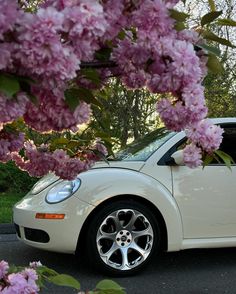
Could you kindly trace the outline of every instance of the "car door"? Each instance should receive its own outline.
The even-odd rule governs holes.
[[[209,165],[204,168],[200,167],[195,169],[191,169],[185,166],[172,166],[173,194],[176,200],[180,210],[182,218],[184,234],[184,238],[202,238],[227,237],[236,236],[236,166],[232,164],[231,170],[224,165],[216,162]],[[222,143],[220,149],[228,153],[236,160],[236,124],[222,126],[225,130]]]

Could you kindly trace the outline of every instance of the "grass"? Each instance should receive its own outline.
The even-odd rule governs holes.
[[[15,203],[19,201],[25,194],[26,193],[17,193],[11,192],[8,192],[4,193],[0,193],[0,223],[11,223],[12,221],[12,209]]]

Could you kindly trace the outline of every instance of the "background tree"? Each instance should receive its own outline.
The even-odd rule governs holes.
[[[138,139],[149,131],[157,127],[158,123],[155,106],[157,97],[144,89],[138,90],[128,90],[116,79],[114,79],[109,82],[109,87],[103,89],[97,93],[97,98],[102,106],[102,110],[94,105],[93,110],[93,115],[86,131],[86,133],[93,132],[95,136],[102,138],[107,143],[113,143],[116,149],[125,147],[130,140]]]
[[[203,12],[207,12],[209,8],[209,4],[210,2],[214,11],[223,11],[217,22],[218,24],[222,24],[222,26],[216,25],[216,23],[209,23],[207,26],[207,33],[211,32],[215,35],[208,35],[208,44],[214,47],[218,52],[218,56],[225,70],[222,70],[217,74],[210,71],[204,80],[203,84],[205,88],[205,95],[208,108],[208,117],[217,117],[236,116],[236,99],[235,95],[236,83],[236,66],[235,49],[228,46],[225,46],[229,37],[232,41],[236,41],[236,33],[235,29],[236,23],[226,21],[234,17],[236,12],[236,4],[235,0],[231,0],[219,1],[215,3],[211,1],[199,0],[201,1],[186,1],[184,5],[180,5],[182,11],[187,12],[190,16],[189,21],[189,26],[201,31],[201,21]],[[220,42],[216,44],[217,37]],[[230,24],[234,26],[227,25],[227,23]]]

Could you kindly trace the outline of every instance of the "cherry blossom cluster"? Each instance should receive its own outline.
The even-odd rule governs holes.
[[[38,276],[35,269],[36,267],[42,265],[39,263],[35,262],[33,263],[28,267],[18,272],[14,273],[9,273],[9,267],[8,263],[3,260],[1,261],[0,262],[0,292],[3,294],[14,294],[25,293],[34,294],[38,293],[40,289],[39,288],[37,284]]]
[[[219,126],[213,125],[207,118],[197,123],[190,128],[186,130],[187,137],[191,140],[191,144],[185,147],[184,152],[183,150],[184,161],[187,166],[194,168],[202,164],[202,149],[208,154],[212,154],[214,150],[219,148],[222,141],[222,136],[223,130]]]
[[[62,131],[68,129],[74,132],[78,131],[78,125],[88,122],[91,112],[90,105],[82,101],[75,109],[74,111],[71,111],[65,103],[64,97],[64,93],[56,88],[53,92],[46,90],[35,90],[34,88],[34,93],[37,93],[38,97],[38,102],[36,106],[33,102],[28,102],[26,111],[24,115],[24,120],[27,124],[29,126],[40,132],[47,132],[51,130]]]
[[[21,93],[18,93],[15,99],[10,99],[5,95],[0,93],[0,117],[1,123],[6,124],[4,123],[9,123],[20,117],[22,117],[26,112],[26,108],[28,101],[28,99],[25,93],[19,92]]]
[[[91,148],[87,147],[86,149],[82,151],[80,150],[76,157],[71,158],[67,154],[65,150],[59,149],[51,152],[48,146],[44,144],[37,148],[33,142],[27,141],[24,146],[25,150],[25,157],[20,156],[17,152],[12,153],[12,158],[21,169],[26,171],[32,176],[36,177],[40,177],[50,172],[54,172],[58,177],[65,179],[72,180],[81,172],[89,168],[98,160],[103,156],[107,156],[107,151],[103,144],[96,142]]]
[[[1,131],[0,132],[0,161],[5,162],[11,160],[11,157],[13,153],[17,152],[21,149],[23,148],[25,138],[23,133],[15,134],[7,132],[3,130]]]
[[[45,0],[35,14],[26,12],[19,8],[16,0],[0,0],[0,73],[30,78],[29,89],[22,89],[11,97],[6,93],[0,92],[0,130],[7,124],[22,117],[27,125],[40,132],[44,132],[70,130],[74,132],[78,130],[78,125],[88,122],[91,112],[90,106],[81,100],[75,108],[69,108],[64,94],[65,90],[76,85],[90,87],[91,83],[85,79],[81,73],[85,65],[98,61],[96,53],[103,49],[111,50],[110,59],[107,60],[107,68],[98,69],[102,86],[106,81],[108,71],[111,76],[118,76],[126,87],[134,89],[146,87],[152,93],[166,94],[166,98],[161,100],[157,105],[157,109],[163,121],[168,128],[175,131],[187,129],[187,135],[191,144],[185,151],[186,164],[191,167],[201,164],[202,152],[211,153],[218,147],[222,137],[222,132],[217,129],[209,122],[202,122],[207,114],[204,96],[204,89],[201,84],[206,72],[206,65],[207,57],[203,50],[196,51],[194,45],[202,42],[197,33],[189,30],[175,31],[175,21],[171,16],[171,11],[178,0],[51,0]],[[20,167],[27,170],[31,175],[40,176],[50,171],[54,171],[58,175],[65,178],[71,178],[77,173],[89,167],[94,161],[97,156],[82,152],[73,158],[69,158],[66,152],[61,150],[53,152],[42,151],[42,146],[38,148],[30,143],[26,143],[24,148],[27,155],[26,159],[15,153],[11,155]],[[16,150],[10,148],[11,142],[1,138],[0,145],[0,160],[5,162],[9,154]],[[190,162],[189,155],[195,159]],[[32,95],[36,98],[36,102],[32,100]],[[109,67],[111,63],[117,66]]]

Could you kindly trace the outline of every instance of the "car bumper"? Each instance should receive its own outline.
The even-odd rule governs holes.
[[[13,211],[13,218],[18,238],[25,243],[31,246],[38,248],[56,252],[71,253],[75,253],[77,246],[80,231],[86,218],[94,207],[91,205],[73,196],[62,202],[55,204],[48,204],[45,200],[45,191],[44,193],[32,196],[28,195],[21,201],[16,204]],[[44,213],[65,214],[64,219],[36,219],[36,213]]]

